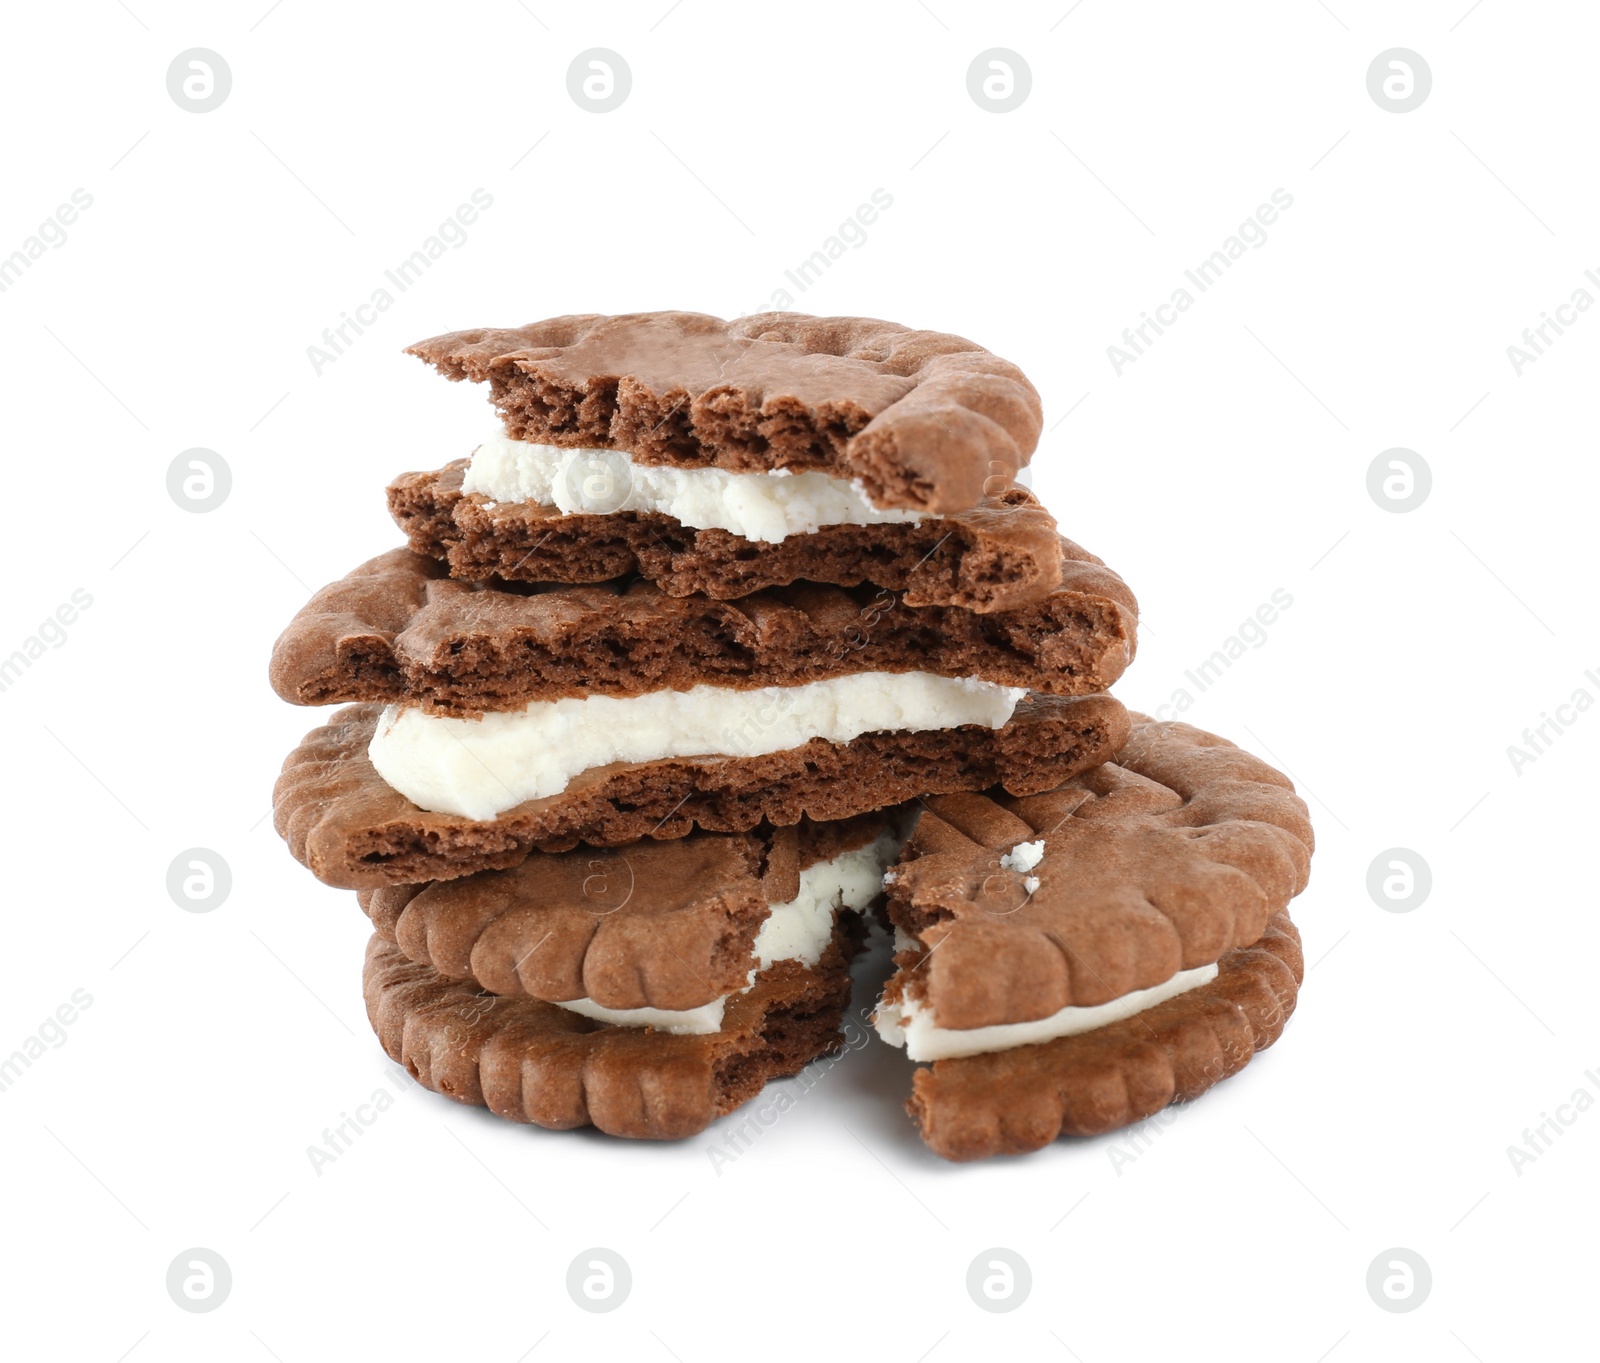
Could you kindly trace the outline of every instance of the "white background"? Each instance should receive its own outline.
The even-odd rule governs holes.
[[[94,203],[0,298],[10,576],[0,612],[4,654],[81,587],[94,603],[1,697],[10,877],[0,1055],[82,988],[94,1001],[1,1097],[6,1354],[20,1358],[238,1360],[799,1357],[1125,1359],[1202,1352],[1246,1359],[1531,1359],[1591,1340],[1598,1113],[1586,1110],[1519,1173],[1507,1150],[1580,1088],[1600,1095],[1593,842],[1594,709],[1517,772],[1506,749],[1600,668],[1593,589],[1597,316],[1589,312],[1518,375],[1505,349],[1600,269],[1593,14],[1586,6],[1285,0],[1257,4],[733,3],[217,4],[107,1],[10,8],[0,65],[7,148],[0,253],[10,253],[80,186]],[[264,681],[271,641],[312,589],[399,540],[382,505],[388,478],[464,455],[492,421],[479,390],[445,384],[400,349],[438,331],[587,311],[752,311],[878,187],[894,204],[795,306],[962,332],[1023,365],[1046,401],[1034,484],[1069,533],[1124,573],[1145,609],[1140,657],[1118,694],[1153,709],[1279,587],[1294,604],[1184,715],[1290,770],[1311,806],[1319,841],[1310,890],[1294,905],[1313,968],[1282,1043],[1166,1125],[969,1167],[934,1159],[901,1111],[910,1068],[878,1044],[846,1058],[730,1164],[712,1166],[727,1124],[669,1147],[519,1128],[399,1083],[367,1029],[358,986],[366,919],[289,858],[267,816],[277,765],[316,717],[281,704]],[[305,351],[480,186],[494,207],[336,362],[315,373]],[[1279,187],[1294,197],[1267,237],[1119,376],[1105,352]],[[200,1245],[232,1266],[232,1295],[209,1315],[178,1311],[163,1286],[173,1256]],[[567,1264],[592,1245],[622,1254],[635,1284],[620,1310],[587,1315],[566,1294]],[[965,1292],[967,1265],[992,1246],[1024,1256],[1033,1293],[1009,1315],[981,1312]],[[628,101],[600,116],[568,97],[567,64],[595,45],[622,53],[634,75]],[[164,888],[168,863],[192,846],[221,854],[234,887],[213,913],[180,912]],[[174,55],[199,45],[226,57],[234,87],[214,113],[181,110],[164,85]],[[1411,1314],[1380,1311],[1365,1288],[1368,1264],[1395,1245],[1428,1261],[1433,1293]],[[1382,110],[1365,88],[1372,58],[1399,45],[1426,57],[1434,87],[1413,113]],[[166,493],[167,465],[197,445],[227,460],[232,494],[209,515],[184,511]],[[1022,54],[1034,86],[1014,113],[986,112],[966,92],[967,65],[992,46]],[[1368,496],[1367,466],[1392,446],[1419,452],[1434,481],[1420,509],[1395,515]],[[1366,891],[1368,864],[1398,846],[1432,867],[1432,895],[1411,913],[1383,912]],[[380,1086],[404,1095],[319,1175],[306,1149]]]

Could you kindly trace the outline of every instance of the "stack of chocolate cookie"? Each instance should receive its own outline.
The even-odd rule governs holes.
[[[838,1045],[851,963],[874,905],[894,931],[894,969],[874,1018],[880,1035],[918,1063],[908,1107],[929,1147],[951,1160],[1033,1150],[1062,1135],[1103,1133],[1200,1093],[1276,1039],[1295,1004],[1302,962],[1286,906],[1307,879],[1312,830],[1288,779],[1219,737],[1129,714],[1105,692],[1133,659],[1137,606],[1120,577],[1060,535],[1050,514],[1015,479],[1039,437],[1039,398],[1020,370],[963,339],[861,319],[663,314],[563,317],[519,329],[452,333],[412,348],[449,378],[486,382],[503,427],[463,459],[394,481],[389,506],[409,540],[316,594],[277,643],[271,677],[283,698],[310,706],[352,701],[290,755],[274,797],[278,830],[326,883],[355,889],[374,927],[366,967],[367,1010],[384,1048],[429,1088],[519,1121],[642,1137],[686,1136]]]
[[[901,973],[914,976],[942,930],[972,936],[957,895],[975,869],[929,885],[923,872],[971,830],[940,801],[1050,801],[1075,780],[1100,781],[1130,735],[1130,716],[1106,691],[1133,659],[1136,603],[1118,576],[1060,535],[1051,516],[1016,479],[1040,434],[1039,397],[1019,369],[964,339],[875,321],[766,314],[728,323],[696,313],[563,317],[519,329],[455,332],[412,348],[449,378],[486,382],[503,427],[464,459],[393,482],[389,505],[409,541],[317,593],[277,642],[271,675],[280,696],[299,704],[349,703],[290,754],[275,792],[275,822],[296,856],[326,883],[355,890],[374,927],[365,973],[367,1010],[384,1048],[427,1087],[518,1121],[647,1137],[686,1136],[837,1046],[864,911],[882,902],[883,872],[910,836],[888,911],[904,936]],[[1057,999],[1025,992],[1033,967],[985,961],[962,955],[980,992],[1014,992],[1025,1012]],[[937,1031],[969,1025],[900,977],[890,991],[908,1039],[937,1015]],[[984,1153],[936,1135],[952,1105],[917,1080],[923,1131],[943,1154]],[[1052,830],[1034,881],[1070,880]],[[994,928],[1006,934],[1034,911],[1024,902]],[[975,868],[998,845],[969,839]]]

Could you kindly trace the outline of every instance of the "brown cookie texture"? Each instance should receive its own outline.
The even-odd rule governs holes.
[[[663,513],[619,509],[608,514],[562,512],[559,508],[526,502],[493,502],[482,494],[461,491],[468,460],[457,460],[437,471],[401,474],[387,489],[389,510],[414,551],[447,561],[451,575],[460,579],[595,583],[637,572],[674,597],[699,593],[718,599],[736,599],[764,589],[802,581],[848,587],[866,584],[904,593],[905,604],[957,606],[980,612],[1011,610],[1039,601],[1061,582],[1062,544],[1054,519],[1027,489],[1015,485],[981,498],[968,509],[907,523],[825,526],[775,542],[750,540],[722,529],[694,529]]]
[[[885,992],[894,1001],[906,990],[942,1027],[962,1029],[1038,1020],[1069,1006],[1095,1006],[1215,961],[1261,937],[1268,923],[1306,885],[1314,838],[1305,808],[1287,777],[1224,739],[1184,724],[1134,715],[1130,737],[1115,758],[1043,793],[960,793],[932,798],[887,881],[887,911],[892,924],[918,940],[918,950],[896,957],[902,967]],[[1043,860],[1025,874],[1001,865],[1001,856],[1043,838]]]
[[[409,959],[432,968],[449,981],[467,980],[492,993],[561,1002],[585,998],[605,1008],[693,1009],[743,989],[758,963],[752,947],[771,906],[797,898],[800,871],[871,842],[890,829],[890,815],[874,813],[836,824],[802,824],[735,834],[694,832],[673,841],[644,841],[617,849],[577,848],[565,853],[533,853],[517,867],[422,885],[389,886],[359,892],[360,901],[380,937],[396,943]]]
[[[928,1147],[947,1160],[963,1161],[1036,1151],[1062,1136],[1090,1136],[1118,1129],[1148,1118],[1172,1103],[1190,1101],[1240,1069],[1279,1038],[1296,1004],[1304,969],[1298,932],[1285,912],[1273,915],[1259,941],[1223,955],[1215,979],[1117,1023],[1074,1036],[999,1052],[942,1060],[916,1070],[907,1107]]]
[[[1038,394],[1019,368],[964,338],[867,318],[765,313],[728,321],[695,312],[563,316],[513,329],[481,328],[431,338],[408,348],[450,379],[485,382],[510,436],[563,446],[624,449],[638,462],[736,471],[813,470],[861,482],[875,505],[942,512],[977,506],[990,479],[1013,477],[1035,450],[1043,418]]]
[[[672,1140],[691,1136],[758,1094],[769,1080],[796,1074],[809,1062],[842,1048],[841,1022],[850,991],[849,961],[860,944],[860,917],[846,913],[816,968],[785,961],[763,971],[751,989],[728,1000],[721,1031],[705,1035],[676,1035],[599,1023],[545,1001],[486,993],[469,982],[452,982],[375,934],[368,944],[363,984],[368,1016],[384,1050],[425,1087],[463,1104],[487,1107],[501,1117],[554,1130],[592,1126],[613,1136]]]
[[[845,819],[929,794],[1000,787],[1022,794],[1050,789],[1117,752],[1128,732],[1128,712],[1109,694],[1070,698],[1028,696],[1001,729],[973,726],[931,731],[870,733],[843,745],[817,739],[793,749],[755,757],[711,756],[613,764],[580,774],[561,794],[525,802],[487,822],[421,810],[383,781],[366,755],[382,707],[372,703],[347,707],[309,735],[287,759],[274,791],[274,824],[296,857],[326,884],[355,889],[449,879],[520,864],[532,850],[566,851],[580,842],[614,847],[644,838],[676,839],[696,826],[718,832],[748,832],[764,820],[778,826]]]
[[[737,601],[672,597],[647,581],[615,581],[595,586],[521,587],[454,581],[438,561],[400,549],[381,555],[315,594],[279,638],[269,674],[277,694],[296,704],[396,700],[441,715],[470,716],[568,696],[631,696],[704,684],[744,688],[801,684],[863,671],[924,671],[1067,695],[1105,690],[1123,674],[1136,646],[1136,604],[1120,578],[1077,547],[1064,542],[1065,580],[1036,606],[986,616],[958,607],[909,607],[897,592],[804,584],[760,592]]]

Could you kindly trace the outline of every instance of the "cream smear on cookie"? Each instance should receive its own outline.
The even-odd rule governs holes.
[[[753,947],[758,964],[749,974],[747,988],[754,983],[757,972],[781,961],[797,960],[810,967],[817,965],[832,935],[836,916],[840,910],[862,910],[879,894],[884,868],[898,855],[903,838],[888,831],[874,841],[803,869],[799,875],[799,892],[795,900],[772,906],[758,933]],[[600,1021],[626,1026],[650,1026],[661,1032],[684,1035],[715,1033],[721,1028],[728,995],[687,1011],[650,1008],[611,1009],[584,999],[564,1001],[559,1006]]]
[[[579,774],[610,764],[705,756],[752,757],[794,749],[818,738],[841,745],[870,732],[943,730],[972,724],[995,729],[1007,724],[1026,691],[972,678],[948,678],[926,673],[865,672],[793,686],[743,690],[705,685],[623,698],[594,695],[532,702],[517,710],[491,712],[477,719],[436,716],[391,704],[381,714],[367,752],[380,777],[420,809],[487,821],[526,801],[560,794]]]
[[[1177,973],[1158,985],[1125,994],[1098,1006],[1069,1006],[1036,1021],[962,1029],[938,1027],[931,1011],[913,998],[903,996],[899,1001],[879,1003],[873,1022],[883,1041],[906,1049],[909,1060],[930,1061],[1004,1050],[1084,1033],[1125,1019],[1217,978],[1218,966],[1214,963]]]
[[[913,510],[874,507],[859,481],[836,478],[817,471],[732,472],[718,468],[685,469],[671,466],[635,463],[626,451],[562,447],[514,439],[499,433],[477,446],[463,480],[463,492],[481,494],[492,502],[531,502],[569,513],[607,514],[621,510],[662,513],[693,529],[721,529],[752,541],[780,542],[790,535],[814,533],[823,526],[918,522],[922,516]]]

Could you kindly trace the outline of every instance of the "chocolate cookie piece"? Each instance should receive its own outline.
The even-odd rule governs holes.
[[[756,1095],[769,1080],[798,1073],[808,1062],[842,1048],[840,1025],[850,992],[849,961],[860,943],[858,916],[845,914],[816,968],[785,961],[761,973],[752,989],[729,1000],[720,1032],[686,1037],[595,1022],[551,1003],[485,993],[469,983],[451,982],[375,934],[368,946],[363,980],[368,1017],[385,1051],[426,1087],[463,1104],[484,1106],[506,1119],[558,1130],[592,1125],[613,1136],[672,1140],[693,1135]]]
[[[935,512],[962,511],[977,505],[996,476],[1008,482],[1033,454],[1042,425],[1039,396],[1020,369],[963,338],[864,318],[762,313],[729,322],[699,313],[658,312],[610,316],[563,316],[513,329],[473,329],[432,338],[408,348],[452,380],[486,381],[510,436],[554,445],[624,449],[638,462],[745,472],[814,470],[861,483],[875,505]]]
[[[359,892],[359,900],[381,938],[395,942],[409,959],[432,968],[449,981],[469,980],[491,993],[561,1002],[584,998],[603,1008],[689,1010],[745,989],[758,963],[753,948],[771,907],[797,899],[802,870],[873,843],[891,829],[891,815],[876,813],[833,824],[810,823],[730,835],[696,831],[674,841],[646,841],[612,850],[579,847],[563,854],[532,854],[517,867],[424,885],[391,886]]]
[[[437,471],[402,474],[387,490],[390,511],[414,551],[448,562],[451,575],[459,579],[593,583],[637,572],[674,597],[698,592],[717,599],[736,599],[764,589],[804,581],[850,587],[866,584],[903,593],[907,606],[946,605],[986,612],[1017,609],[1040,600],[1061,582],[1061,541],[1053,518],[1027,489],[1015,486],[979,500],[971,509],[914,523],[838,524],[772,542],[751,540],[722,529],[694,529],[663,513],[620,510],[607,514],[572,513],[530,502],[493,502],[482,494],[461,491],[468,460],[458,460]]]
[[[644,838],[673,839],[698,826],[714,831],[747,831],[765,820],[777,825],[844,819],[924,795],[1002,786],[1022,794],[1047,790],[1116,753],[1127,734],[1127,711],[1109,694],[1070,698],[1028,696],[1004,727],[869,733],[844,745],[815,740],[798,748],[755,757],[698,757],[606,766],[581,774],[559,795],[530,800],[487,822],[421,810],[385,783],[366,756],[381,707],[371,704],[348,707],[310,734],[287,759],[274,791],[274,824],[296,856],[327,884],[354,889],[446,879],[517,865],[533,850],[564,851],[581,842],[610,847]]]
[[[1085,1136],[1111,1131],[1147,1118],[1172,1103],[1192,1100],[1221,1080],[1241,1070],[1256,1054],[1277,1040],[1296,1005],[1303,965],[1298,933],[1285,911],[1274,913],[1259,941],[1223,955],[1216,979],[1122,1021],[1086,1033],[1000,1052],[942,1060],[916,1070],[908,1108],[929,1148],[947,1160],[962,1161],[1035,1151],[1062,1135]]]
[[[907,996],[932,1013],[937,1027],[959,1029],[1035,1021],[1070,1006],[1096,1006],[1216,961],[1261,937],[1269,921],[1306,885],[1314,836],[1304,807],[1287,777],[1225,740],[1188,725],[1134,715],[1131,736],[1114,759],[1039,795],[957,794],[932,799],[886,883],[888,916],[896,928],[916,939],[916,950],[896,957],[903,967],[884,994],[891,1003]]]
[[[900,595],[884,590],[801,585],[762,592],[735,602],[670,597],[649,582],[611,582],[599,586],[527,589],[456,582],[437,561],[397,548],[317,592],[276,642],[269,673],[276,692],[294,704],[398,700],[436,714],[470,716],[569,695],[631,696],[704,684],[745,687],[801,684],[862,671],[924,671],[952,677],[966,676],[1063,696],[1108,689],[1130,663],[1136,640],[1136,604],[1120,578],[1076,546],[1063,541],[1066,581],[1038,604],[1013,612],[981,616],[957,607],[908,607]]]

